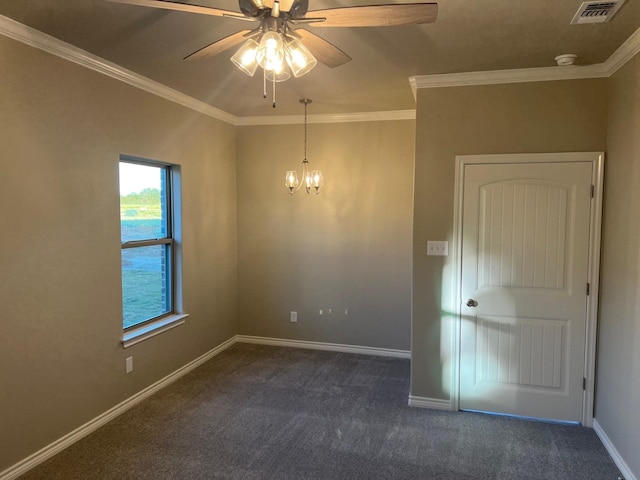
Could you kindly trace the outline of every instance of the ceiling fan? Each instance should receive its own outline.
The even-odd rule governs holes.
[[[351,57],[330,42],[302,27],[374,27],[425,24],[434,22],[437,17],[438,5],[434,3],[387,4],[334,8],[308,11],[309,0],[238,0],[240,12],[190,4],[169,0],[107,0],[111,2],[223,17],[257,23],[255,29],[244,29],[212,43],[186,56],[185,60],[195,60],[215,55],[241,43],[246,42],[230,60],[241,70],[252,77],[258,65],[264,69],[264,97],[266,98],[266,80],[277,82],[287,80],[292,73],[295,77],[302,76],[313,68],[318,60],[332,69],[350,61]]]

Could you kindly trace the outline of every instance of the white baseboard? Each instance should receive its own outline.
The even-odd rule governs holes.
[[[408,405],[414,407],[451,411],[452,409],[451,401],[449,400],[438,399],[409,395]]]
[[[410,351],[352,345],[328,343],[324,342],[294,340],[255,336],[239,335],[235,337],[237,342],[244,343],[267,345],[308,349],[332,351],[350,353],[379,356],[410,359],[411,355]]]
[[[236,337],[233,337],[158,381],[122,402],[64,436],[0,473],[0,480],[12,480],[25,473],[39,464],[50,458],[128,410],[134,406],[193,370],[236,343]]]
[[[638,480],[638,477],[635,476],[621,456],[596,419],[593,420],[593,428],[623,476],[625,480]]]

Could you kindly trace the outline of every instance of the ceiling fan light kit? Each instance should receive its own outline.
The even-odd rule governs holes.
[[[301,41],[288,33],[293,31],[288,28],[286,19],[266,17],[261,20],[261,25],[258,31],[258,39],[249,38],[236,53],[231,57],[231,61],[243,72],[252,77],[259,66],[263,69],[263,97],[267,98],[267,80],[273,84],[273,107],[276,108],[275,83],[287,81],[291,76],[298,77],[302,76],[309,72],[317,63],[316,59]],[[272,12],[280,9],[273,9]]]
[[[238,32],[214,42],[189,55],[184,59],[195,60],[211,56],[245,42],[230,60],[245,74],[253,77],[259,65],[263,70],[263,97],[267,98],[266,87],[269,80],[273,85],[273,107],[275,108],[275,84],[291,77],[300,77],[312,70],[319,61],[329,67],[334,68],[349,62],[351,57],[334,45],[300,26],[307,25],[313,27],[381,27],[397,25],[412,25],[432,23],[436,20],[438,8],[436,3],[417,3],[376,5],[345,7],[308,11],[309,0],[238,0],[240,12],[196,5],[170,0],[107,0],[111,2],[214,16],[261,23],[257,29]]]
[[[292,76],[299,77],[307,73],[317,64],[317,60],[295,34],[287,28],[286,20],[278,19],[271,17],[262,18],[260,28],[243,35],[249,37],[245,42],[231,58],[232,63],[244,73],[252,77],[260,66],[263,70],[263,97],[267,98],[267,81],[273,82],[273,105],[275,109],[275,83],[287,81]]]

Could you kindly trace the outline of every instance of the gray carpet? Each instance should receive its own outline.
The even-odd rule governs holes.
[[[319,351],[237,344],[196,370],[25,475],[22,479],[236,479],[240,480],[365,479],[615,479],[620,474],[592,429],[463,412],[445,412],[408,407],[409,360]]]

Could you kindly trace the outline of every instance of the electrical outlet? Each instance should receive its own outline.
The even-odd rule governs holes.
[[[321,317],[324,313],[323,309],[319,309],[319,314]]]
[[[297,323],[297,312],[295,311],[291,311],[290,314],[290,322],[293,323]]]
[[[125,363],[125,369],[127,374],[132,372],[133,370],[133,357],[131,356],[129,357],[127,357]]]
[[[330,308],[328,308],[328,315],[332,315],[332,309]]]

